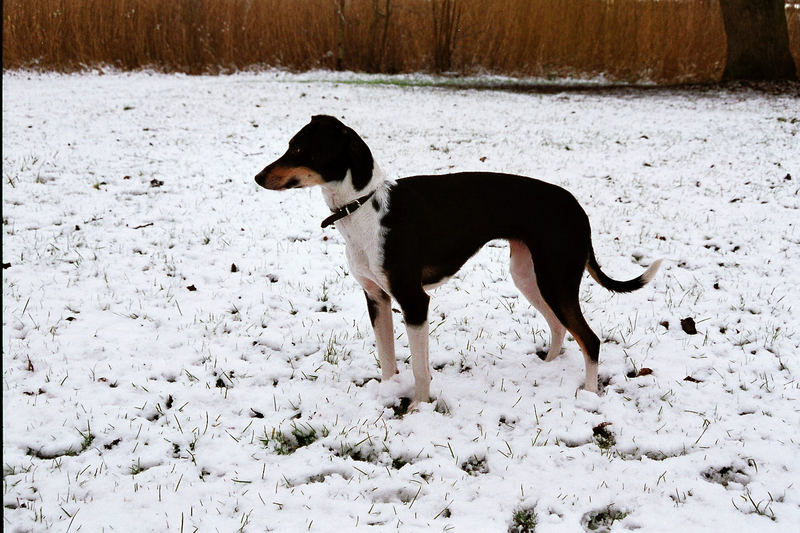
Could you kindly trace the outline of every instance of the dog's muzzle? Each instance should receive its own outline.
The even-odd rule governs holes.
[[[280,166],[270,165],[255,176],[256,183],[260,186],[270,190],[280,190],[305,187],[322,184],[324,179],[316,172],[306,167],[300,166],[296,167]]]

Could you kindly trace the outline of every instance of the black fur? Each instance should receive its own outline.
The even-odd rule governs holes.
[[[389,204],[392,208],[380,222],[386,229],[383,269],[388,273],[392,294],[403,308],[403,299],[413,306],[412,324],[422,321],[422,309],[427,307],[421,287],[451,276],[488,241],[494,239],[515,239],[524,242],[531,251],[535,270],[543,294],[560,320],[565,321],[559,305],[552,304],[568,295],[554,294],[549,300],[545,289],[549,285],[574,287],[572,296],[577,297],[578,286],[587,261],[590,242],[590,228],[588,218],[576,199],[565,189],[535,179],[513,175],[481,172],[467,172],[432,176],[416,176],[398,180],[390,191]],[[547,202],[535,202],[535,198],[547,198]]]
[[[367,305],[369,317],[372,325],[374,326],[377,319],[378,311],[378,302],[376,301],[365,291],[364,293],[367,301]],[[384,292],[381,297],[387,299],[389,298]]]
[[[386,271],[392,271],[399,262],[430,272],[421,278],[423,284],[434,283],[453,274],[488,241],[494,239],[517,239],[527,243],[534,254],[534,264],[537,255],[562,258],[572,256],[578,261],[575,270],[582,272],[587,259],[590,230],[587,216],[573,196],[564,189],[535,179],[505,174],[477,172],[430,176],[416,176],[398,180],[391,190],[389,203],[392,209],[380,222],[388,230],[385,247]],[[531,198],[548,197],[546,203],[533,203]]]

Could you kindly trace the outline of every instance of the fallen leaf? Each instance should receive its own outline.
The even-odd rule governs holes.
[[[690,335],[694,335],[697,334],[696,325],[692,317],[686,317],[688,318],[681,319],[680,323],[682,328],[684,332]]]

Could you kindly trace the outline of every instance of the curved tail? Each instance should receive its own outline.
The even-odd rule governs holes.
[[[593,249],[590,247],[587,265],[587,269],[591,276],[602,286],[612,291],[624,293],[634,291],[646,285],[656,274],[661,264],[662,259],[655,260],[640,276],[633,279],[625,281],[620,281],[612,279],[603,272],[597,262]]]

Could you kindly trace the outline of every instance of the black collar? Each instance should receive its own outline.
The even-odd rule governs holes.
[[[374,190],[369,193],[333,211],[333,214],[322,221],[321,227],[324,228],[345,217],[353,213],[367,201],[375,192]]]

